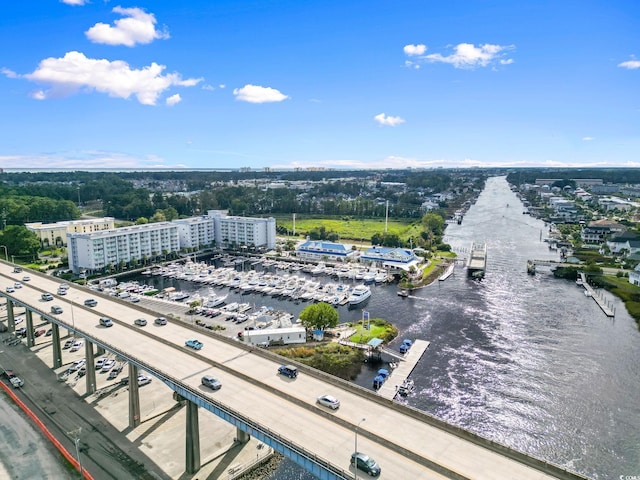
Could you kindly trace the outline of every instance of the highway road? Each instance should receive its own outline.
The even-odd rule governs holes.
[[[423,421],[418,413],[401,406],[393,407],[377,398],[374,393],[336,381],[329,382],[302,369],[297,379],[291,380],[277,374],[278,358],[263,352],[251,352],[245,347],[202,330],[194,331],[190,326],[171,321],[165,326],[153,325],[154,314],[113,298],[101,296],[80,286],[72,285],[66,296],[60,296],[55,293],[60,282],[54,278],[29,272],[32,280],[13,293],[5,294],[5,287],[21,280],[25,273],[13,273],[13,266],[3,262],[0,266],[0,288],[3,295],[12,297],[82,333],[112,345],[156,368],[160,373],[177,379],[215,401],[247,417],[312,452],[344,471],[347,478],[355,474],[348,461],[354,448],[354,429],[363,417],[358,430],[358,450],[373,456],[382,468],[381,478],[443,479],[448,477],[425,466],[434,461],[462,478],[479,479],[551,479],[559,476],[546,474]],[[334,412],[315,404],[316,397],[327,392],[341,399],[341,408]],[[213,392],[200,384],[200,379],[206,373],[221,379],[223,389]],[[204,348],[196,352],[184,346],[185,339],[196,337],[204,343]],[[110,316],[117,324],[107,329],[99,325],[99,316]],[[83,307],[84,299],[96,298],[99,304],[95,308]],[[148,319],[147,327],[136,327],[133,322],[139,317]],[[41,292],[51,292],[55,300],[47,302],[40,299]],[[49,314],[52,305],[60,305],[64,311],[57,315]],[[566,474],[563,478],[583,478]]]

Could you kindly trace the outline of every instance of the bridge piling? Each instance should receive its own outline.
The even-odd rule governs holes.
[[[13,303],[9,300],[8,299],[6,303],[7,307],[7,321],[8,331],[12,333],[13,332],[15,332],[15,319],[14,314]]]
[[[201,467],[200,453],[199,430],[198,405],[191,401],[187,400],[186,419],[186,471],[189,474],[195,474]]]
[[[96,373],[95,369],[94,346],[92,342],[86,340],[85,343],[86,372],[85,380],[86,384],[86,390],[87,394],[91,394],[95,393],[96,389]]]
[[[53,364],[53,368],[58,368],[62,366],[62,351],[60,343],[60,337],[59,328],[58,324],[53,323],[52,326],[52,340]]]
[[[140,405],[138,379],[138,367],[129,362],[129,427],[133,429],[140,425]]]
[[[28,309],[25,310],[27,337],[27,347],[31,348],[35,345],[35,341],[33,324],[33,320],[32,311]]]

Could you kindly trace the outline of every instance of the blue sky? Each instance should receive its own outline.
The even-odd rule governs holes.
[[[529,1],[476,0],[418,1],[391,0],[171,1],[40,0],[4,2],[0,27],[0,168],[307,168],[412,168],[483,166],[640,166],[640,1],[551,0]]]

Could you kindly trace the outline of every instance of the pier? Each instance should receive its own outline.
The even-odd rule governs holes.
[[[408,352],[403,355],[393,351],[395,357],[402,357],[402,361],[398,362],[397,367],[392,370],[390,376],[381,387],[377,391],[380,396],[389,399],[394,399],[397,393],[398,389],[410,375],[430,344],[430,341],[420,340],[415,340]],[[385,348],[385,353],[388,353]]]
[[[600,293],[596,291],[588,284],[587,279],[585,273],[580,272],[581,285],[584,287],[586,296],[590,296],[598,305],[608,318],[615,317],[615,310],[611,308],[608,304],[606,300]]]

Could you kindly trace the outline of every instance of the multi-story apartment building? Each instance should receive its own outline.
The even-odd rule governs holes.
[[[183,219],[173,220],[171,223],[178,226],[178,233],[180,244],[180,248],[197,248],[213,246],[215,242],[214,223],[209,216],[200,216],[196,217],[191,217]]]
[[[67,233],[69,267],[75,274],[79,274],[84,270],[91,272],[100,271],[110,265],[116,266],[124,262],[138,261],[144,258],[152,259],[161,255],[179,252],[180,246],[178,231],[178,225],[170,222],[160,222],[126,227],[89,233]]]
[[[274,218],[255,218],[231,216],[227,216],[225,212],[217,210],[210,210],[207,215],[212,219],[214,227],[216,245],[222,248],[237,247],[249,247],[271,249],[275,248],[276,244],[276,222]]]
[[[114,228],[114,217],[98,218],[81,220],[67,221],[44,224],[42,222],[26,223],[25,227],[36,234],[44,247],[51,246],[66,246],[67,233],[87,233],[112,229]]]

